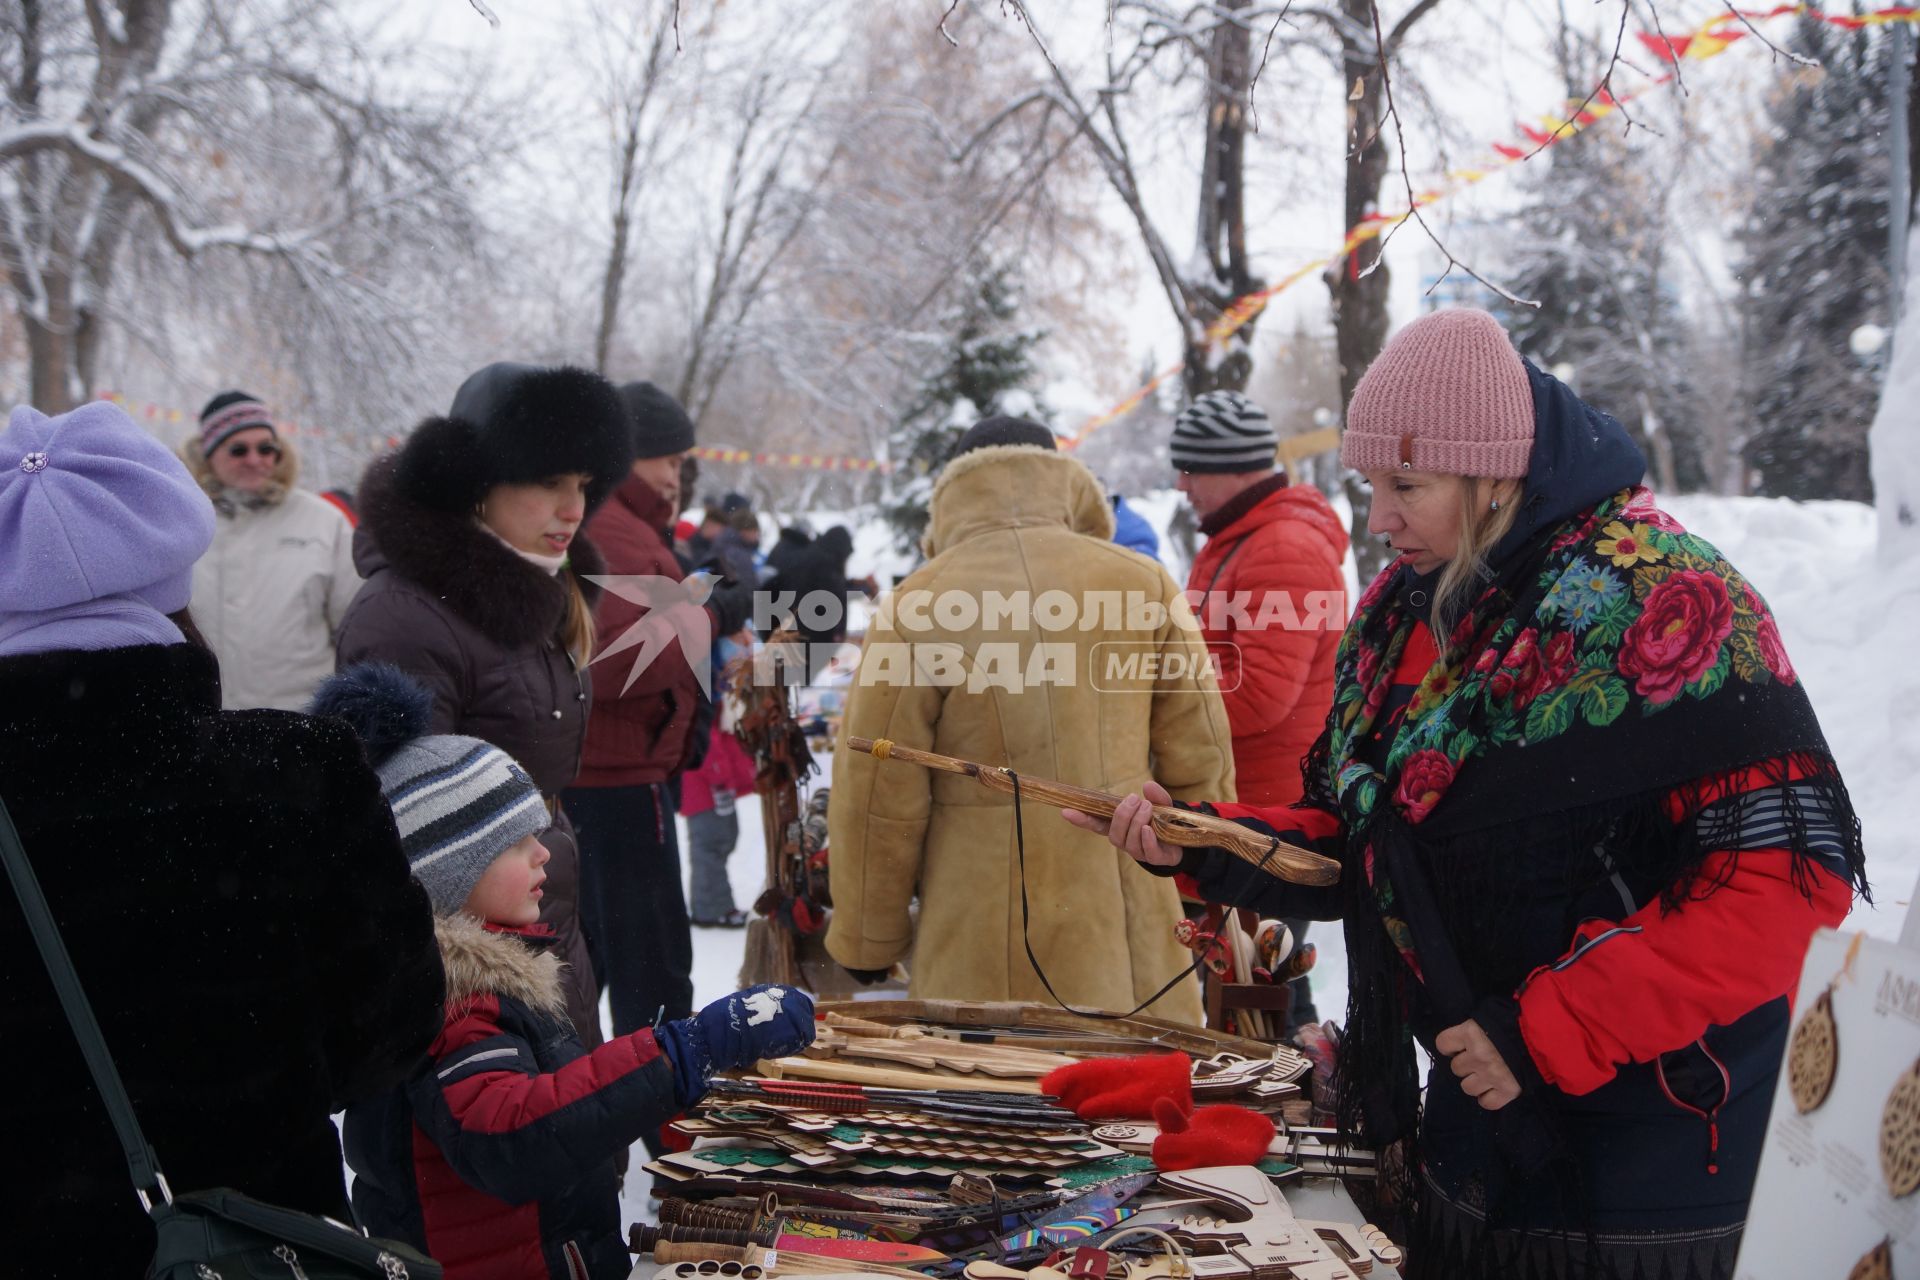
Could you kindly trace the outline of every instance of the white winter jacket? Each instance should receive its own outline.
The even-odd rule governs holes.
[[[318,683],[335,670],[333,635],[362,582],[352,562],[353,527],[337,508],[311,492],[292,488],[277,504],[255,507],[215,503],[219,514],[214,542],[194,568],[191,613],[219,660],[223,708],[303,710]]]

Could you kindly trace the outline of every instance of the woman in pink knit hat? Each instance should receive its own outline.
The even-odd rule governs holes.
[[[1200,806],[1342,861],[1342,882],[1326,889],[1289,885],[1213,849],[1184,852],[1159,845],[1146,821],[1161,788],[1125,800],[1109,824],[1071,813],[1154,870],[1195,874],[1208,900],[1344,923],[1352,978],[1335,1092],[1341,1129],[1374,1148],[1399,1143],[1411,1275],[1729,1277],[1750,1197],[1804,947],[1815,927],[1838,924],[1866,884],[1859,826],[1811,706],[1761,596],[1711,545],[1684,530],[1641,484],[1645,461],[1619,423],[1522,358],[1491,314],[1454,309],[1424,316],[1394,337],[1355,390],[1341,456],[1373,486],[1370,530],[1400,553],[1364,593],[1338,650],[1334,709],[1303,767],[1306,798],[1296,807]],[[1423,1092],[1417,1074],[1416,1041],[1433,1062]]]

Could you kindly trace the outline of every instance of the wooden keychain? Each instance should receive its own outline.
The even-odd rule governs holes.
[[[1833,1007],[1833,997],[1842,978],[1852,979],[1852,968],[1865,934],[1856,934],[1849,946],[1842,968],[1801,1017],[1791,1036],[1786,1061],[1790,1094],[1799,1113],[1808,1114],[1822,1105],[1830,1094],[1838,1070],[1838,1029]]]

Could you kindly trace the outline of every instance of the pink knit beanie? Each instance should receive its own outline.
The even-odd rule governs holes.
[[[1341,454],[1343,466],[1366,473],[1398,468],[1491,478],[1518,478],[1527,475],[1534,430],[1532,394],[1524,364],[1498,320],[1483,310],[1462,308],[1436,311],[1404,327],[1385,347],[1358,384],[1351,401]]]

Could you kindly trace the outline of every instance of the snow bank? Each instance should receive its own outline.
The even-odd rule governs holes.
[[[1897,938],[1920,870],[1920,833],[1903,810],[1920,770],[1920,666],[1905,662],[1920,633],[1920,572],[1879,564],[1875,558],[1876,512],[1864,504],[1841,502],[1796,503],[1783,499],[1683,496],[1664,503],[1689,529],[1712,541],[1761,592],[1777,616],[1786,648],[1808,691],[1863,823],[1868,869],[1878,905],[1857,907],[1845,926]]]

